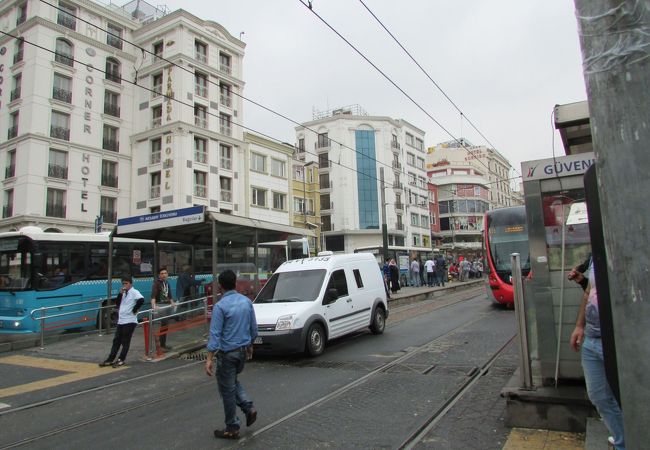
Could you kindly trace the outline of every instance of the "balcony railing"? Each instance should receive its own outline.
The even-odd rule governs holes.
[[[10,94],[10,101],[12,101],[12,102],[20,98],[21,94],[21,88],[19,87],[14,89],[13,89]]]
[[[51,126],[50,136],[54,138],[60,139],[68,141],[70,140],[70,129],[68,128],[61,127]]]
[[[208,90],[206,86],[198,85],[200,84],[195,84],[195,94],[198,96],[206,98],[208,97]]]
[[[331,141],[332,140],[328,139],[323,141],[319,141],[315,143],[316,150],[320,152],[329,150],[331,146]]]
[[[115,117],[120,117],[120,107],[116,104],[109,103],[105,103],[104,106],[104,113]]]
[[[400,182],[394,182],[393,184],[393,188],[396,189],[401,189],[403,188],[403,184]]]
[[[150,191],[150,199],[155,199],[160,198],[160,185],[155,185],[157,186],[151,186]]]
[[[154,98],[158,97],[162,95],[162,85],[154,85],[152,89],[152,98]]]
[[[106,223],[117,223],[117,212],[115,211],[100,211],[100,215],[103,217],[103,221]]]
[[[396,224],[396,230],[404,231],[404,226],[405,225],[397,223],[399,224]]]
[[[121,75],[119,71],[106,71],[105,76],[106,79],[113,82],[117,83],[121,83]]]
[[[149,163],[152,164],[157,164],[161,162],[161,151],[155,151],[150,154],[150,158]]]
[[[401,163],[396,161],[393,161],[392,163],[392,167],[395,169],[400,170],[402,167]]]
[[[6,205],[4,206],[3,207],[3,212],[2,217],[4,218],[8,218],[13,216],[13,206],[11,205]]]
[[[74,61],[72,57],[72,55],[67,55],[60,53],[55,53],[55,62],[72,67],[74,66]]]
[[[202,198],[206,198],[207,196],[207,190],[206,186],[200,185],[195,185],[194,188],[194,196]]]
[[[8,130],[8,139],[11,139],[17,137],[18,133],[18,125],[11,127]]]
[[[54,205],[48,204],[46,207],[46,216],[51,217],[65,218],[66,216],[66,206],[64,205]]]
[[[11,178],[15,176],[15,164],[11,164],[5,168],[5,178]]]
[[[220,197],[221,201],[232,203],[232,192],[230,191],[226,191],[222,190],[220,193]]]
[[[105,138],[103,138],[103,144],[102,148],[105,150],[113,151],[115,152],[119,152],[119,143],[120,142],[115,139]]]
[[[101,179],[101,185],[105,187],[109,187],[116,188],[118,187],[118,177],[114,175],[106,174],[102,174]]]
[[[401,148],[400,144],[397,142],[391,141],[391,149],[394,151],[399,151]]]
[[[48,164],[48,177],[63,179],[67,179],[68,177],[68,167],[59,165],[52,164]]]
[[[204,164],[207,164],[207,153],[202,151],[195,151],[194,154],[194,161],[197,162]]]
[[[72,16],[67,13],[60,12],[57,18],[57,22],[58,24],[70,29],[75,30],[76,28],[76,19]]]
[[[159,127],[162,125],[162,117],[156,117],[152,119],[152,128]]]
[[[204,53],[195,52],[195,59],[200,62],[203,63],[207,63],[207,55]]]
[[[107,43],[108,45],[121,50],[123,47],[123,43],[121,38],[120,37],[109,34],[107,36]]]
[[[23,50],[22,50],[15,52],[13,59],[13,63],[15,64],[22,61],[24,53]]]
[[[330,166],[329,161],[330,163],[329,158],[321,158],[319,157],[318,161],[319,165],[319,168],[322,169],[329,168]]]
[[[227,170],[231,170],[232,166],[232,162],[230,158],[221,158],[220,162],[222,168]]]
[[[220,104],[227,107],[232,107],[232,97],[230,96],[224,95],[220,95]]]
[[[396,202],[398,203],[395,203],[395,209],[399,210],[403,210],[404,208],[404,204],[400,202]]]
[[[55,87],[54,89],[53,87],[53,93],[52,95],[53,99],[61,101],[67,103],[71,103],[72,97],[72,93],[71,91]]]
[[[195,116],[195,125],[201,128],[207,129],[208,127],[208,121],[207,117]]]
[[[329,203],[327,202],[326,202],[321,205],[321,209],[324,210],[328,210],[333,209],[333,202],[330,201]]]
[[[232,69],[231,66],[224,64],[220,64],[220,66],[219,70],[224,73],[229,75],[232,73]]]
[[[232,129],[230,125],[223,125],[223,123],[220,127],[220,133],[227,136],[231,136],[232,134]]]

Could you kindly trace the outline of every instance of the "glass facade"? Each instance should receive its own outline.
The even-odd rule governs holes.
[[[357,183],[358,195],[359,229],[379,229],[379,207],[377,177],[375,145],[375,131],[357,130],[355,132],[357,168]]]

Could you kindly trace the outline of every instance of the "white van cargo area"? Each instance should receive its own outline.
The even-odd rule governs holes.
[[[314,357],[324,352],[326,341],[369,327],[374,334],[383,334],[388,310],[385,289],[381,272],[374,255],[360,253],[321,256],[287,261],[281,265],[267,282],[254,301],[254,306],[259,331],[259,335],[255,343],[255,347],[284,353],[305,352]]]

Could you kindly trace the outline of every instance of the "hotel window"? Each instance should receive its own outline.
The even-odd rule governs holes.
[[[411,213],[411,225],[415,226],[419,226],[419,215],[415,213]]]
[[[429,226],[429,219],[428,215],[421,215],[420,220],[420,226],[424,228],[428,228]]]
[[[161,162],[161,155],[162,141],[161,137],[156,139],[152,139],[151,142],[150,164],[157,164]]]
[[[48,177],[55,178],[64,179],[68,179],[68,156],[67,152],[58,150],[50,149],[49,152]]]
[[[54,73],[53,86],[52,98],[66,103],[71,103],[72,99],[72,78],[56,73]]]
[[[23,3],[17,6],[17,15],[16,26],[18,26],[25,22],[27,17],[27,2],[23,2]]]
[[[121,28],[114,24],[108,23],[107,30],[107,40],[106,42],[108,45],[121,50],[123,47],[123,41],[122,36],[123,32],[122,28]]]
[[[203,164],[207,164],[207,140],[203,138],[194,137],[194,161]]]
[[[50,136],[54,138],[70,141],[70,115],[56,111],[52,111]]]
[[[273,195],[273,209],[280,210],[284,211],[286,208],[286,194],[274,192]]]
[[[251,170],[255,171],[260,172],[266,173],[266,156],[255,153],[251,153]]]
[[[13,149],[8,151],[5,172],[5,178],[11,178],[15,176],[16,155],[16,151],[17,150]]]
[[[104,160],[102,162],[101,185],[105,187],[109,187],[116,188],[118,187],[117,162]]]
[[[266,207],[266,195],[267,191],[264,189],[258,188],[253,187],[252,189],[251,187],[251,204],[257,206],[262,207]]]
[[[203,63],[207,63],[207,45],[197,40],[195,40],[195,57],[198,61]]]
[[[46,216],[50,217],[65,218],[66,216],[66,192],[63,190],[49,188],[47,189],[46,210]]]
[[[286,178],[286,163],[283,161],[272,158],[271,159],[271,175],[279,177]]]
[[[207,109],[204,105],[195,104],[194,107],[195,125],[201,128],[208,128],[208,124]]]
[[[406,133],[405,136],[405,140],[407,145],[413,146],[414,144],[414,136],[409,133]]]
[[[162,95],[163,79],[163,73],[160,73],[152,75],[152,98],[155,98],[161,95]]]
[[[416,175],[413,173],[408,172],[408,181],[409,185],[416,186],[417,184]]]
[[[227,136],[231,136],[232,132],[231,125],[231,116],[227,114],[221,113],[220,114],[220,133],[225,135]]]
[[[23,61],[24,55],[24,40],[22,37],[17,40],[15,52],[13,58],[13,63],[15,64],[19,62]]]
[[[228,84],[222,82],[221,84],[220,82],[220,104],[227,107],[232,107],[231,86]]]
[[[397,215],[396,218],[396,226],[397,230],[403,230],[404,226],[403,223],[402,215]]]
[[[55,62],[68,66],[72,67],[74,66],[73,55],[73,45],[68,41],[59,37],[56,41],[55,54]]]
[[[208,78],[206,74],[198,72],[195,72],[195,94],[201,97],[208,98]]]
[[[112,126],[104,124],[103,129],[103,149],[115,152],[119,152],[119,137],[118,133],[119,131],[117,127]]]
[[[155,199],[160,198],[161,173],[162,172],[158,171],[150,174],[150,192],[149,199]]]
[[[117,83],[121,83],[121,75],[120,71],[121,69],[119,61],[117,59],[108,57],[106,60],[105,78],[110,81]]]
[[[15,111],[10,114],[10,121],[8,131],[8,139],[11,139],[17,137],[18,133],[19,117],[19,111]]]
[[[152,127],[158,127],[162,125],[162,105],[160,105],[152,107]]]
[[[153,44],[153,46],[154,62],[158,61],[158,59],[163,57],[164,44],[162,40]]]
[[[3,212],[2,218],[6,218],[13,216],[14,189],[9,189],[4,191]]]
[[[317,144],[317,148],[326,148],[330,146],[330,141],[328,137],[328,133],[319,133],[318,135]]]
[[[421,169],[424,169],[425,167],[425,162],[424,158],[418,157],[417,158],[417,162],[416,166]]]
[[[104,107],[104,113],[116,117],[120,118],[120,94],[106,90],[105,92]]]
[[[407,153],[407,163],[412,166],[415,166],[415,155],[411,153]]]
[[[225,53],[221,52],[219,54],[219,64],[220,62],[219,70],[227,74],[231,74],[231,56]]]
[[[101,196],[100,201],[100,215],[105,223],[117,223],[117,213],[116,209],[117,199],[113,197]]]
[[[231,178],[225,177],[220,177],[220,200],[227,202],[232,202],[232,182]]]
[[[202,198],[207,198],[207,173],[200,171],[194,171],[194,196]]]
[[[13,77],[13,87],[10,94],[10,101],[14,101],[20,98],[21,94],[22,76],[23,75],[19,73]]]
[[[229,145],[220,144],[220,166],[224,169],[232,170],[232,149]]]
[[[427,183],[426,178],[419,176],[418,177],[418,186],[423,189],[426,189],[427,187]]]
[[[424,151],[423,140],[419,138],[415,138],[415,146],[417,150]]]
[[[76,29],[76,20],[74,16],[76,16],[77,11],[75,6],[63,2],[59,2],[58,8],[57,23],[67,28],[74,30]]]

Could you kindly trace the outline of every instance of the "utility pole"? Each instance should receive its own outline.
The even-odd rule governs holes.
[[[382,264],[388,256],[388,239],[387,222],[386,211],[385,190],[384,169],[382,166],[380,169],[381,201],[382,217],[382,243],[383,251]]]
[[[608,266],[609,283],[620,388],[627,448],[644,448],[650,439],[650,391],[646,377],[650,370],[650,336],[650,254],[647,250],[647,232],[650,228],[650,212],[647,208],[648,196],[646,189],[650,167],[650,103],[647,96],[650,91],[650,7],[649,1],[617,0],[575,0],[583,57],[583,67],[588,95],[593,144],[596,157],[596,169]]]

